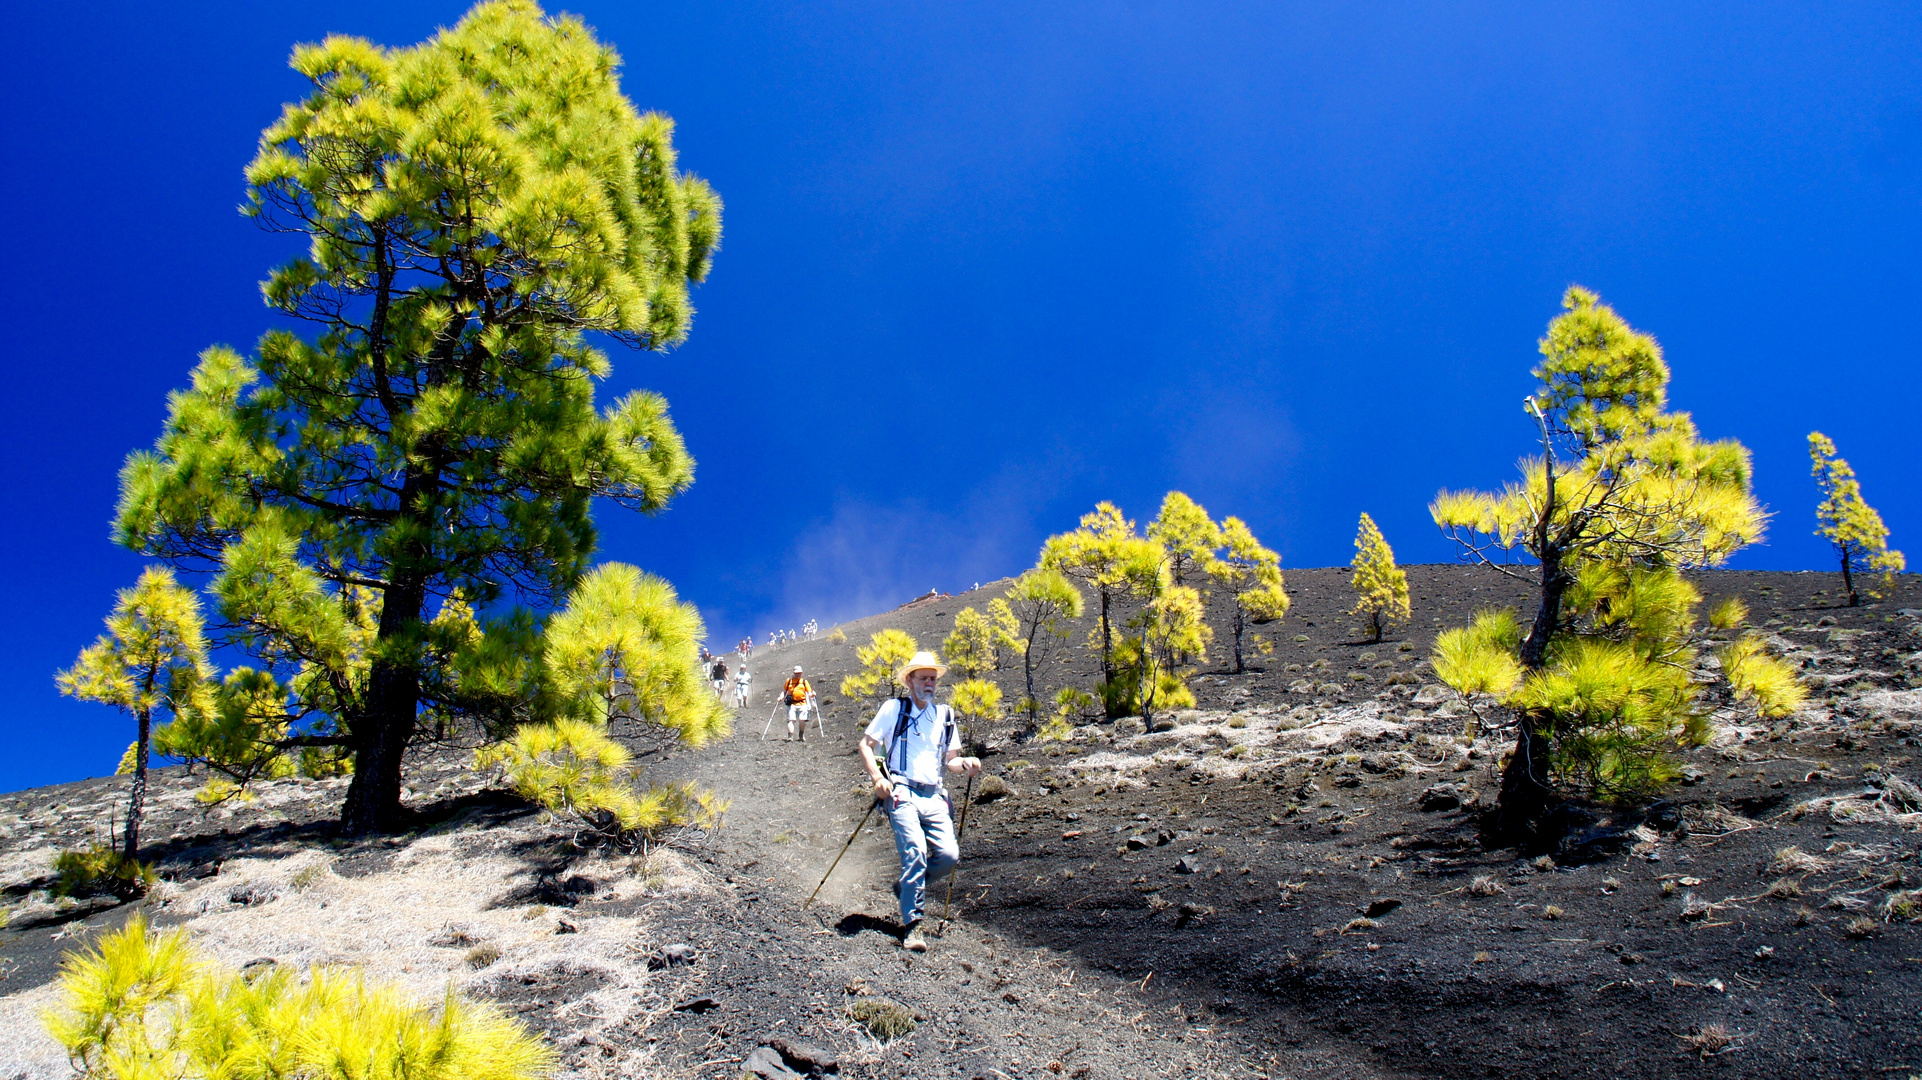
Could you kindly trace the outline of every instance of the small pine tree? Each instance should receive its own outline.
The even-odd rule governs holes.
[[[1056,646],[1068,639],[1067,623],[1081,617],[1084,607],[1083,596],[1064,574],[1050,570],[1030,570],[1015,581],[1005,594],[1007,605],[1015,621],[1014,648],[1022,656],[1025,693],[1021,705],[1031,727],[1037,723],[1039,704],[1035,686],[1035,671],[1050,658]]]
[[[1038,567],[1061,573],[1092,588],[1097,598],[1099,616],[1092,643],[1099,651],[1104,686],[1116,685],[1117,666],[1114,659],[1113,604],[1120,596],[1152,594],[1163,571],[1161,546],[1138,535],[1134,521],[1127,519],[1116,505],[1103,501],[1089,514],[1082,516],[1079,529],[1047,538],[1041,553]],[[1110,720],[1126,714],[1120,695],[1103,692]]]
[[[840,692],[847,697],[865,699],[881,699],[897,697],[901,692],[896,680],[897,669],[919,650],[919,645],[911,635],[899,629],[889,628],[874,632],[869,645],[856,647],[856,659],[864,667],[861,672],[845,677],[840,685]]]
[[[995,599],[985,615],[972,607],[965,607],[957,614],[953,630],[942,643],[942,655],[952,669],[965,677],[977,676],[1002,667],[1002,652],[1013,645],[1017,628],[1014,617],[1003,600]]]
[[[1230,516],[1221,523],[1222,555],[1206,568],[1209,577],[1231,594],[1234,602],[1233,631],[1235,670],[1238,674],[1245,670],[1242,642],[1247,624],[1271,622],[1284,616],[1292,601],[1285,590],[1277,553],[1262,546],[1242,519]]]
[[[1223,543],[1222,530],[1210,518],[1205,510],[1184,493],[1176,491],[1166,493],[1157,518],[1147,527],[1147,538],[1162,547],[1171,581],[1176,585],[1187,584],[1209,572],[1216,560],[1216,553]]]
[[[1372,632],[1372,641],[1379,643],[1388,625],[1407,622],[1410,617],[1410,596],[1405,572],[1396,566],[1392,550],[1370,516],[1362,513],[1355,541],[1356,553],[1351,564],[1353,571],[1351,584],[1359,599],[1351,613],[1365,617]]]
[[[1170,710],[1195,706],[1196,699],[1183,678],[1183,667],[1192,662],[1204,661],[1212,631],[1203,620],[1203,608],[1199,591],[1191,587],[1168,584],[1128,623],[1133,632],[1124,642],[1124,651],[1133,668],[1129,690],[1145,724],[1150,724],[1157,708]]]
[[[984,722],[998,719],[1002,714],[1003,692],[999,686],[990,681],[970,678],[954,684],[951,693],[951,703],[955,712],[965,720]]]
[[[1906,568],[1903,553],[1887,548],[1889,531],[1878,512],[1863,500],[1860,483],[1848,462],[1838,456],[1834,442],[1818,431],[1809,433],[1808,440],[1814,475],[1822,496],[1816,512],[1818,527],[1815,534],[1829,540],[1838,554],[1848,606],[1860,604],[1854,576],[1859,573],[1881,573],[1885,584],[1892,583],[1893,574]]]
[[[62,694],[115,706],[135,718],[138,734],[129,751],[132,758],[129,806],[122,840],[125,859],[137,859],[155,714],[177,718],[202,716],[212,711],[211,675],[198,600],[194,592],[179,585],[170,569],[148,568],[132,588],[119,592],[115,610],[106,620],[109,631],[81,653],[75,665],[55,677]]]

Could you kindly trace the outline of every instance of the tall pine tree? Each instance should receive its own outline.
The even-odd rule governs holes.
[[[691,483],[693,464],[658,395],[639,391],[597,410],[592,385],[612,371],[592,332],[647,350],[682,341],[692,316],[687,290],[704,277],[720,234],[720,201],[705,183],[678,170],[667,117],[638,113],[619,89],[619,58],[574,17],[548,18],[529,0],[481,3],[454,27],[415,47],[389,49],[346,36],[295,49],[291,64],[314,88],[266,131],[247,173],[247,211],[269,229],[306,236],[307,252],[274,270],[262,289],[271,309],[314,330],[271,330],[250,357],[220,346],[204,352],[189,388],[175,393],[157,449],[132,456],[124,471],[118,529],[123,544],[179,565],[209,569],[232,644],[254,656],[253,700],[299,722],[273,745],[315,744],[351,751],[355,773],[341,816],[350,833],[388,828],[399,814],[403,758],[424,722],[474,721],[495,730],[539,715],[540,620],[579,582],[597,541],[589,510],[593,500],[655,512]]]
[[[1359,519],[1358,530],[1354,543],[1356,552],[1351,563],[1352,574],[1351,585],[1359,600],[1351,613],[1367,618],[1373,641],[1379,643],[1387,626],[1407,622],[1410,616],[1410,598],[1405,572],[1396,566],[1392,550],[1372,518],[1365,511]]]
[[[1860,604],[1855,576],[1864,573],[1881,574],[1886,582],[1906,566],[1902,552],[1888,549],[1889,531],[1878,512],[1864,500],[1859,479],[1847,461],[1839,457],[1834,442],[1819,431],[1808,435],[1813,470],[1822,498],[1817,508],[1817,535],[1829,540],[1837,553],[1848,606]]]

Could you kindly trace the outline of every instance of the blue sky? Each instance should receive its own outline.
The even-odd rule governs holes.
[[[857,615],[1023,569],[1044,538],[1105,497],[1144,519],[1171,486],[1249,524],[1294,567],[1346,562],[1359,512],[1372,513],[1405,563],[1453,558],[1423,510],[1437,488],[1501,484],[1530,443],[1521,409],[1536,341],[1567,283],[1588,284],[1668,350],[1672,404],[1754,449],[1760,495],[1776,514],[1767,543],[1738,557],[1742,568],[1826,569],[1803,439],[1812,427],[1834,436],[1902,545],[1922,556],[1914,316],[1922,222],[1922,9],[1911,4],[1779,5],[908,4],[591,4],[571,6],[623,53],[628,96],[676,118],[683,166],[710,178],[727,202],[726,235],[688,344],[667,355],[620,353],[606,397],[640,385],[665,392],[700,464],[695,488],[657,519],[603,513],[603,554],[663,573],[706,611],[716,639]],[[255,284],[289,248],[234,213],[257,134],[303,86],[284,64],[291,44],[339,31],[406,45],[459,18],[463,4],[111,5],[7,5],[13,55],[0,74],[0,198],[9,209],[4,352],[12,409],[0,438],[10,584],[0,661],[1,789],[110,771],[131,725],[108,709],[59,699],[52,685],[142,563],[107,539],[120,461],[157,436],[166,398],[208,343],[249,346],[268,323]]]

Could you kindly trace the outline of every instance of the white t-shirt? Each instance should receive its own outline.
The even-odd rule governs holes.
[[[886,773],[923,785],[940,785],[943,781],[945,762],[940,760],[944,723],[952,723],[952,713],[935,704],[917,710],[911,708],[908,728],[903,732],[899,742],[890,746],[899,716],[900,699],[892,699],[881,705],[865,732],[866,737],[875,741],[882,748]],[[952,749],[959,741],[949,735],[948,744]]]

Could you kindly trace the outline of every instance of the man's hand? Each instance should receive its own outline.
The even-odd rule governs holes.
[[[887,805],[889,809],[893,809],[893,796],[892,785],[885,779],[874,779],[872,787],[874,796],[877,801]]]
[[[978,775],[982,769],[982,765],[979,759],[974,757],[961,757],[950,761],[950,770],[972,777]]]

